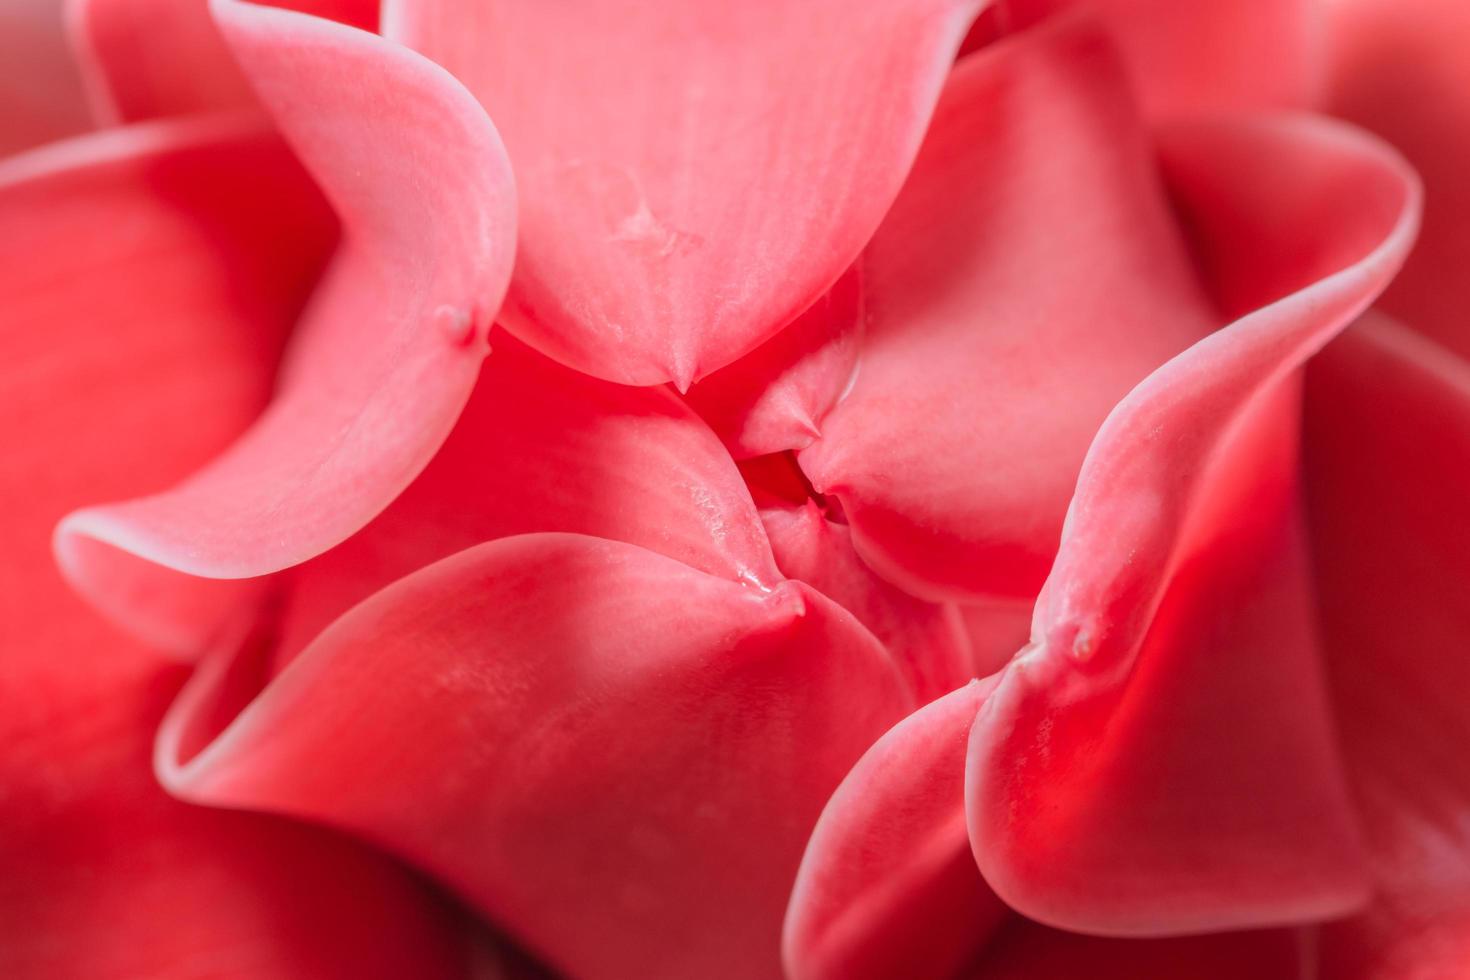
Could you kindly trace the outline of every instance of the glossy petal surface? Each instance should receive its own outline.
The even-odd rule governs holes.
[[[1330,673],[1345,752],[1367,829],[1378,893],[1366,914],[1323,930],[1323,977],[1329,980],[1384,980],[1457,975],[1470,960],[1470,780],[1462,749],[1470,740],[1470,713],[1465,696],[1470,677],[1465,640],[1470,631],[1470,524],[1463,505],[1470,488],[1470,367],[1399,324],[1367,317],[1314,362],[1309,372],[1306,458],[1318,581]]]
[[[261,664],[250,648],[206,668],[167,724],[160,746],[161,775],[173,791],[198,802],[284,811],[343,826],[387,844],[438,876],[560,969],[580,977],[777,977],[780,917],[802,847],[823,803],[864,748],[913,706],[880,644],[845,612],[796,582],[767,592],[714,577],[635,546],[575,535],[538,534],[507,538],[469,549],[393,584],[337,620],[213,739],[214,724],[253,694]]]
[[[106,124],[256,105],[254,93],[211,17],[208,0],[66,0],[73,34],[88,77],[95,114]],[[376,5],[370,0],[295,0],[271,5],[307,12],[370,29],[376,24]]]
[[[1410,160],[1425,182],[1426,206],[1422,235],[1403,272],[1386,291],[1381,307],[1463,356],[1470,355],[1470,281],[1464,272],[1470,261],[1470,184],[1464,177],[1470,166],[1470,62],[1464,55],[1470,40],[1470,6],[1455,0],[1421,0],[1411,5],[1382,0],[1346,0],[1328,5],[1331,65],[1327,105],[1330,110],[1384,136]]]
[[[819,491],[837,495],[850,519],[858,552],[885,578],[928,598],[1033,597],[1050,566],[1083,455],[1107,412],[1146,374],[1213,328],[1217,319],[1195,281],[1182,240],[1169,214],[1148,141],[1111,47],[1096,34],[1075,30],[1042,30],[963,59],[950,80],[908,183],[862,259],[868,319],[859,375],[851,393],[827,416],[821,439],[800,454],[801,465]]]
[[[687,392],[686,398],[719,435],[737,459],[802,449],[820,435],[820,423],[854,380],[862,334],[863,312],[860,276],[851,270],[826,294],[796,320],[749,354],[703,379]]]
[[[983,874],[1009,905],[1049,925],[1108,934],[1157,935],[1298,921],[1350,911],[1367,896],[1359,848],[1332,741],[1295,504],[1295,368],[1363,309],[1391,276],[1411,242],[1418,201],[1413,178],[1396,156],[1364,134],[1318,120],[1283,118],[1175,129],[1165,139],[1165,162],[1223,307],[1268,304],[1203,341],[1153,374],[1112,413],[1088,454],[1055,568],[1038,602],[1033,649],[1010,664],[975,725],[967,787],[972,842]]]
[[[914,980],[948,980],[972,961],[977,951],[1009,913],[981,879],[970,852],[964,813],[964,763],[972,722],[995,681],[968,684],[907,717],[869,749],[828,802],[807,846],[787,915],[783,946],[788,975],[794,980],[884,980],[900,976]]]
[[[150,325],[162,337],[193,326],[206,352],[178,353],[171,363],[170,385],[193,386],[193,357],[223,356],[240,366],[235,375],[190,387],[193,398],[241,425],[253,418],[264,404],[285,335],[305,301],[336,235],[329,212],[297,163],[277,138],[259,133],[251,122],[218,121],[140,126],[56,144],[0,164],[0,287],[5,297],[0,328],[37,346],[32,356],[60,364],[73,353],[58,341],[98,321],[130,337],[145,336]],[[250,589],[197,582],[161,569],[116,581],[104,575],[81,582],[90,599],[153,644],[180,653],[192,653],[222,617],[228,617]],[[52,397],[68,401],[82,392],[58,387]],[[139,392],[145,395],[157,379],[139,378]],[[152,435],[139,428],[130,437],[142,443]],[[236,195],[220,195],[221,186],[234,187]],[[42,345],[57,341],[51,354]]]
[[[279,249],[271,278],[253,278],[248,236],[234,243],[236,261],[221,267],[198,222],[213,222],[214,231],[262,229],[287,220],[281,214],[243,214],[239,206],[199,192],[219,170],[279,181],[284,153],[276,143],[236,134],[204,140],[196,126],[169,126],[110,132],[46,152],[28,180],[0,179],[0,435],[6,450],[0,457],[0,660],[0,974],[8,979],[245,977],[312,980],[462,977],[459,943],[451,911],[398,865],[331,834],[280,820],[190,807],[169,798],[156,784],[148,758],[155,727],[186,672],[109,627],[67,587],[53,565],[49,532],[63,513],[96,494],[133,495],[180,478],[222,448],[249,423],[267,395],[272,363],[269,311],[291,300],[293,263],[308,257]],[[155,288],[170,293],[172,306],[140,309],[133,300]],[[246,288],[247,301],[224,302],[233,288]],[[98,297],[107,297],[107,315],[97,315]]]
[[[974,675],[969,638],[955,608],[913,598],[883,581],[864,564],[852,547],[849,528],[826,518],[814,501],[800,507],[762,509],[761,516],[782,574],[806,582],[851,612],[883,642],[906,675],[917,699],[923,704],[966,684]]]
[[[587,373],[628,384],[676,383],[682,388],[753,349],[811,305],[852,262],[890,204],[912,160],[950,62],[981,0],[875,0],[859,5],[836,0],[580,0],[564,3],[473,3],[468,0],[393,0],[384,6],[383,31],[446,66],[476,94],[501,130],[514,163],[522,202],[520,252],[504,324],[541,351]]]
[[[136,595],[136,579],[154,576],[160,567],[212,578],[245,578],[279,570],[321,553],[367,523],[413,479],[448,435],[473,386],[485,349],[484,334],[508,278],[514,221],[509,169],[494,131],[471,97],[441,70],[410,53],[360,31],[304,15],[224,1],[216,9],[227,38],[293,147],[319,181],[343,222],[343,241],[291,344],[273,402],[252,429],[216,460],[172,490],[147,498],[83,510],[68,517],[59,530],[58,551],[71,577],[89,594]],[[257,210],[276,206],[265,197],[249,202]],[[213,193],[227,198],[232,187],[221,183]]]
[[[667,388],[629,388],[594,379],[560,366],[497,330],[476,390],[448,441],[414,484],[364,531],[292,573],[277,655],[278,662],[288,659],[345,609],[399,578],[452,553],[492,539],[539,531],[574,532],[637,544],[728,580],[773,587],[781,580],[762,526],[738,471],[712,432]]]

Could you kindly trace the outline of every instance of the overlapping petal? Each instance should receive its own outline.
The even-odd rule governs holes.
[[[1285,117],[1189,126],[1171,131],[1163,141],[1166,167],[1222,307],[1255,310],[1151,374],[1110,416],[1088,453],[1056,566],[1038,602],[1031,649],[1010,664],[974,727],[967,786],[971,834],[982,873],[1016,909],[1049,924],[1092,932],[1153,935],[1297,921],[1347,912],[1367,897],[1356,830],[1342,784],[1320,672],[1295,499],[1295,368],[1361,311],[1391,277],[1410,245],[1418,208],[1417,184],[1399,157],[1367,135],[1316,119]]]
[[[737,459],[802,449],[820,435],[820,423],[854,380],[862,334],[863,313],[860,275],[852,269],[826,294],[796,320],[752,352],[700,381],[687,392],[686,398],[719,435]]]
[[[968,635],[958,611],[952,606],[915,599],[883,581],[864,564],[852,547],[849,528],[830,520],[812,500],[799,507],[763,508],[760,514],[782,574],[807,583],[849,610],[885,644],[920,702],[928,702],[957,688],[975,676]]]
[[[90,86],[94,113],[106,124],[251,106],[256,104],[254,93],[210,15],[208,0],[66,0],[73,38]],[[294,0],[273,4],[372,29],[378,18],[373,0]]]
[[[1379,316],[1371,316],[1329,347],[1308,372],[1306,435],[1307,485],[1328,664],[1342,740],[1366,828],[1377,892],[1367,913],[1323,929],[1323,976],[1327,980],[1388,980],[1392,978],[1454,976],[1470,961],[1470,780],[1462,750],[1470,739],[1470,714],[1465,695],[1470,679],[1465,640],[1470,631],[1470,527],[1464,503],[1470,493],[1470,368],[1448,351]]]
[[[140,649],[119,645],[108,626],[32,587],[19,598],[86,622],[65,626],[66,642],[29,620],[7,619],[8,657],[0,772],[6,792],[0,807],[0,856],[7,872],[0,884],[0,972],[12,980],[53,980],[58,977],[142,977],[183,980],[206,976],[256,976],[295,980],[420,977],[447,980],[469,977],[464,925],[451,905],[399,866],[359,845],[279,818],[202,809],[172,800],[156,785],[149,760],[154,728],[183,677]],[[52,658],[46,669],[17,665],[16,656]],[[45,565],[26,565],[39,579]]]
[[[501,539],[457,554],[391,585],[339,619],[253,699],[266,646],[207,663],[176,707],[159,740],[159,771],[173,791],[196,802],[284,811],[347,827],[411,856],[560,968],[582,977],[774,977],[782,907],[804,843],[822,804],[866,746],[913,706],[883,648],[839,607],[797,582],[766,592],[709,575],[639,547],[575,535],[537,534]],[[234,718],[216,735],[217,718]]]
[[[13,158],[0,167],[0,330],[31,345],[26,359],[63,365],[91,343],[87,329],[106,329],[137,339],[142,357],[175,331],[193,327],[196,347],[174,353],[166,376],[137,378],[140,399],[160,384],[201,405],[200,418],[228,417],[237,428],[256,416],[268,397],[271,379],[286,333],[308,296],[336,236],[330,212],[286,147],[247,120],[219,119],[187,123],[138,126],[61,143]],[[106,576],[83,581],[88,597],[156,646],[186,652],[235,608],[248,588],[197,582],[160,570],[126,577],[127,592]],[[62,429],[29,429],[14,408],[6,411],[13,439],[79,440]],[[90,389],[82,379],[46,390],[44,398],[72,402],[71,393]],[[229,357],[236,370],[221,378],[195,367],[216,357]],[[127,434],[141,448],[159,437],[141,425]],[[221,185],[233,187],[233,195],[218,194]]]
[[[543,531],[575,532],[641,545],[707,573],[760,588],[774,588],[780,580],[764,530],[739,473],[715,435],[666,387],[632,388],[594,379],[562,367],[498,331],[474,394],[449,439],[416,482],[364,531],[292,573],[280,627],[277,662],[288,660],[343,611],[397,579],[457,551],[500,537]]]
[[[418,473],[445,439],[469,395],[486,349],[485,336],[509,275],[514,231],[514,196],[507,162],[495,131],[477,104],[451,77],[415,54],[360,31],[306,15],[223,0],[214,7],[227,39],[287,138],[321,185],[343,223],[343,241],[291,344],[273,402],[252,428],[224,454],[172,490],[139,500],[89,508],[69,516],[58,530],[58,553],[70,576],[86,593],[147,601],[137,583],[168,569],[199,576],[233,579],[263,575],[308,559],[348,537],[384,508]],[[268,210],[276,203],[259,197],[246,206]]]
[[[281,203],[292,200],[286,153],[272,141],[213,127],[169,125],[116,131],[79,140],[22,164],[32,177],[17,181],[13,162],[0,185],[0,415],[5,421],[5,452],[0,458],[0,677],[0,974],[10,980],[108,976],[192,980],[205,976],[246,976],[301,980],[420,977],[449,980],[466,977],[458,920],[447,905],[397,864],[332,834],[271,818],[206,810],[172,801],[156,784],[149,761],[153,730],[185,673],[110,628],[69,590],[52,563],[50,529],[66,511],[95,494],[130,495],[179,478],[223,447],[247,425],[266,395],[280,325],[266,314],[300,299],[301,275],[314,260],[306,236],[263,266],[245,235],[227,266],[201,243],[200,220],[217,231],[292,227],[287,215],[254,212],[202,192],[222,172],[279,185]],[[174,304],[154,312],[140,311],[135,300],[155,287],[169,291]]]
[[[475,4],[464,0],[395,0],[384,5],[383,30],[446,66],[468,85],[497,122],[514,162],[522,202],[520,255],[503,322],[521,338],[564,364],[630,385],[674,381],[682,388],[753,349],[811,305],[850,265],[886,210],[912,160],[950,61],[982,0],[878,0],[858,5],[836,0],[580,0],[568,3]]]
[[[1183,241],[1171,218],[1145,133],[1112,48],[1093,31],[1049,28],[1028,34],[965,58],[952,75],[910,179],[862,259],[868,318],[860,372],[851,393],[826,417],[822,438],[798,456],[816,488],[840,498],[859,551],[887,579],[928,598],[1033,597],[1052,562],[1065,512],[1087,446],[1107,413],[1148,372],[1210,330],[1218,320],[1195,281]]]
[[[981,879],[970,851],[964,809],[964,765],[971,724],[994,684],[993,678],[964,686],[912,714],[877,741],[843,781],[822,813],[803,857],[787,915],[783,941],[784,960],[791,980],[884,980],[895,977],[944,980],[958,975],[1009,913]]]

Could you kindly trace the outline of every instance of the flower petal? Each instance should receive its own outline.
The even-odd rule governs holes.
[[[211,17],[208,0],[67,0],[72,32],[88,79],[95,114],[106,124],[256,105],[254,93]],[[370,29],[376,25],[376,4],[370,0],[293,0],[272,5],[306,12]]]
[[[1463,273],[1470,258],[1470,183],[1464,178],[1470,167],[1470,63],[1464,55],[1470,40],[1470,6],[1458,0],[1420,0],[1412,5],[1388,0],[1342,0],[1326,6],[1330,30],[1331,67],[1327,105],[1334,112],[1385,137],[1408,158],[1425,181],[1427,201],[1422,234],[1401,275],[1389,286],[1379,306],[1463,356],[1470,356],[1470,278]]]
[[[874,744],[846,777],[824,809],[804,854],[787,914],[782,951],[791,980],[885,980],[896,977],[943,980],[956,976],[1009,913],[981,879],[970,851],[964,815],[964,762],[970,729],[979,708],[995,683],[975,681],[933,702],[898,724]]]
[[[1366,896],[1359,845],[1338,769],[1319,669],[1295,500],[1295,368],[1364,308],[1390,278],[1411,242],[1419,200],[1412,174],[1386,146],[1345,127],[1301,116],[1194,126],[1171,131],[1164,159],[1225,307],[1269,303],[1201,342],[1150,376],[1111,414],[1087,456],[1055,569],[1038,602],[1032,649],[1009,666],[974,727],[967,787],[971,833],[981,871],[1002,898],[1028,916],[1058,927],[1105,934],[1158,935],[1300,921],[1349,911]]]
[[[855,378],[862,328],[861,280],[855,269],[850,271],[826,294],[795,321],[746,356],[704,378],[687,392],[686,399],[720,436],[735,457],[740,459],[804,448],[818,436],[821,422]]]
[[[631,385],[675,381],[681,389],[756,347],[812,304],[849,266],[893,199],[916,150],[949,64],[981,0],[872,0],[859,6],[842,0],[604,0],[486,5],[460,0],[388,0],[383,11],[384,33],[423,52],[464,80],[497,122],[515,164],[522,205],[520,254],[503,322],[517,336],[559,361],[590,374]]]
[[[7,652],[34,650],[66,668],[37,671],[7,659],[8,689],[1,725],[0,776],[6,790],[0,809],[0,857],[7,871],[0,883],[0,971],[9,980],[53,980],[58,977],[138,977],[190,980],[207,975],[313,980],[325,977],[404,978],[468,978],[458,916],[449,903],[393,862],[334,834],[277,818],[206,810],[169,799],[156,784],[148,762],[154,728],[182,678],[180,667],[165,668],[120,640],[85,609],[71,609],[87,626],[66,625],[69,642],[53,646],[46,628],[25,630]],[[57,614],[65,606],[31,587],[25,596]]]
[[[277,810],[356,830],[433,872],[563,972],[587,978],[776,976],[782,907],[806,837],[825,799],[868,744],[913,706],[880,644],[837,606],[797,582],[766,592],[713,577],[638,547],[576,535],[538,534],[502,539],[460,553],[401,580],[350,611],[325,632],[213,739],[211,703],[249,697],[253,658],[212,663],[179,703],[160,738],[160,776],[176,794],[204,804]]]
[[[1110,408],[1149,371],[1209,331],[1218,320],[1195,281],[1181,237],[1173,225],[1143,129],[1110,46],[1087,31],[1048,29],[966,58],[953,73],[911,176],[862,260],[868,312],[861,371],[851,393],[826,417],[822,438],[798,456],[816,489],[840,498],[860,553],[884,578],[929,599],[1034,596],[1052,562],[1065,512],[1087,445]]]
[[[58,529],[58,554],[72,580],[86,593],[145,599],[131,581],[156,575],[158,567],[210,578],[247,578],[279,570],[319,554],[365,525],[413,479],[446,437],[473,387],[486,348],[484,336],[508,278],[514,220],[510,174],[497,137],[482,111],[450,77],[421,58],[362,32],[301,14],[222,1],[216,11],[228,39],[291,143],[321,183],[343,222],[343,243],[292,344],[273,403],[252,429],[215,461],[172,490],[150,497],[75,512]],[[222,182],[212,192],[226,196],[237,189]]]
[[[1367,913],[1323,930],[1324,977],[1333,980],[1455,976],[1470,962],[1470,784],[1462,750],[1470,739],[1470,713],[1465,696],[1470,677],[1465,651],[1470,637],[1470,525],[1464,506],[1470,487],[1470,367],[1442,348],[1383,317],[1369,316],[1327,349],[1308,371],[1306,463],[1319,592],[1337,716],[1372,855],[1378,895]]]
[[[289,660],[342,612],[397,579],[457,551],[497,538],[540,531],[576,532],[636,544],[729,580],[772,589],[781,581],[763,528],[737,469],[712,432],[666,387],[632,388],[594,379],[556,364],[497,330],[476,390],[449,439],[420,477],[372,524],[336,548],[293,571],[280,630],[277,662]]]
[[[204,810],[173,801],[157,786],[148,759],[154,729],[185,673],[106,625],[69,590],[52,562],[49,533],[62,514],[94,494],[129,495],[178,479],[226,445],[264,404],[282,324],[270,315],[301,298],[313,256],[312,225],[293,226],[304,215],[250,209],[211,192],[220,173],[278,187],[278,202],[311,205],[310,186],[277,141],[219,127],[171,123],[111,131],[0,165],[0,400],[0,541],[0,647],[4,660],[0,696],[0,967],[6,980],[107,977],[194,980],[207,976],[311,980],[326,978],[463,978],[458,921],[445,903],[399,865],[335,835],[276,819]],[[267,258],[252,250],[265,230],[297,232]],[[169,303],[137,305],[157,289]]]
[[[883,642],[908,680],[919,702],[924,704],[957,688],[974,676],[968,637],[956,608],[915,599],[883,581],[864,564],[853,549],[848,527],[828,520],[813,501],[801,507],[766,508],[759,512],[783,575],[807,583],[848,610]]]
[[[86,344],[101,310],[112,330],[138,337],[139,355],[157,349],[143,328],[151,324],[161,345],[175,332],[198,324],[199,349],[179,353],[164,377],[139,376],[134,383],[141,398],[157,385],[191,392],[202,418],[226,418],[245,425],[263,407],[286,332],[305,301],[336,236],[330,211],[284,145],[248,120],[216,120],[132,127],[55,144],[0,163],[0,289],[7,298],[0,313],[0,330],[35,347],[26,356],[63,362]],[[152,643],[177,652],[188,652],[252,590],[247,586],[197,582],[161,569],[158,573],[125,576],[127,591],[115,592],[106,576],[82,583],[90,599]],[[192,358],[230,357],[238,373],[224,380],[197,369]],[[48,390],[37,398],[86,397],[85,382],[80,390]],[[128,438],[146,446],[154,433],[139,427]],[[36,438],[74,440],[75,436],[41,429]]]

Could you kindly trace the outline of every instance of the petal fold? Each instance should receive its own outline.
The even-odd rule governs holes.
[[[498,538],[543,531],[573,532],[637,544],[710,574],[757,588],[773,588],[781,581],[762,524],[735,465],[710,429],[667,387],[632,388],[601,381],[560,366],[497,330],[476,390],[449,439],[417,480],[373,523],[341,545],[292,571],[280,628],[277,662],[286,662],[341,613],[393,581],[460,550]]]
[[[523,340],[565,364],[611,381],[644,385],[673,381],[682,389],[758,346],[810,306],[850,265],[888,207],[909,167],[960,39],[984,0],[876,0],[858,5],[836,0],[637,0],[483,5],[463,0],[390,0],[383,10],[384,33],[424,53],[462,78],[496,120],[514,163],[523,204],[519,260],[502,322]]]
[[[395,583],[341,617],[254,698],[260,649],[209,663],[177,705],[159,738],[159,771],[166,786],[193,802],[279,811],[350,829],[392,848],[437,876],[562,971],[588,978],[776,977],[782,910],[804,843],[826,798],[864,749],[913,705],[879,642],[832,602],[796,582],[765,592],[717,578],[635,546],[576,535],[538,534],[500,539],[460,553]],[[212,719],[250,701],[216,737]]]
[[[1033,598],[1050,568],[1070,495],[1089,443],[1109,410],[1145,375],[1212,329],[1218,318],[1195,279],[1185,244],[1170,215],[1148,139],[1113,48],[1095,31],[1052,26],[964,58],[951,77],[909,180],[861,260],[868,314],[859,375],[850,394],[827,416],[822,437],[798,457],[816,489],[838,497],[852,525],[855,546],[875,570],[907,591],[930,599]]]
[[[195,327],[200,342],[134,378],[135,396],[145,405],[157,389],[192,392],[199,417],[238,433],[265,405],[284,339],[307,299],[337,235],[330,211],[286,146],[249,119],[219,118],[133,126],[54,144],[0,163],[0,287],[6,296],[0,328],[29,350],[11,357],[22,363],[42,358],[59,365],[86,345],[89,325],[99,321],[135,342],[139,361],[166,347],[175,332]],[[118,568],[115,553],[99,549],[100,574],[72,579],[95,604],[152,644],[179,654],[194,652],[202,638],[252,594],[253,586],[195,581],[166,569]],[[86,399],[85,381],[47,394],[60,400]],[[153,443],[156,433],[141,426],[127,435],[140,446]],[[215,359],[228,359],[233,369],[222,377],[207,367]],[[40,427],[37,437],[74,440],[73,435]]]
[[[970,853],[964,813],[964,763],[970,728],[995,680],[973,682],[935,701],[899,723],[866,752],[829,800],[808,843],[787,913],[782,947],[788,975],[793,980],[880,980],[901,976],[913,980],[945,980],[957,976],[1010,913],[983,882]]]
[[[220,172],[278,187],[277,202],[310,205],[292,196],[311,189],[277,141],[252,132],[174,123],[108,131],[49,148],[42,157],[0,163],[0,398],[0,542],[0,660],[0,975],[9,980],[92,978],[329,980],[333,978],[467,980],[457,914],[435,891],[395,862],[338,835],[278,819],[185,806],[160,790],[149,763],[153,732],[187,672],[113,629],[70,590],[51,560],[50,529],[65,512],[97,494],[127,496],[176,480],[229,444],[264,402],[283,325],[270,314],[300,301],[314,263],[310,224],[268,256],[251,252],[258,239],[225,231],[291,230],[304,211],[272,212],[211,193]],[[213,249],[200,225],[221,235]],[[155,290],[171,300],[157,309]]]
[[[1165,165],[1222,308],[1255,311],[1195,345],[1141,383],[1109,417],[1090,450],[1070,509],[1058,561],[1038,602],[1031,647],[1008,667],[974,728],[967,787],[971,835],[980,868],[996,892],[1022,913],[1053,926],[1103,934],[1160,935],[1303,921],[1351,911],[1367,897],[1361,848],[1333,743],[1297,513],[1295,369],[1365,307],[1391,277],[1411,243],[1419,200],[1413,175],[1390,149],[1349,127],[1302,117],[1271,117],[1174,128],[1163,140]]]
[[[58,529],[57,553],[72,580],[88,595],[107,593],[144,601],[147,590],[136,586],[162,568],[208,578],[243,579],[274,572],[319,554],[365,525],[417,475],[449,433],[472,388],[486,349],[485,336],[507,282],[513,251],[514,197],[509,167],[495,131],[477,104],[451,77],[415,54],[358,30],[301,14],[224,0],[214,6],[222,31],[288,140],[322,187],[342,222],[343,241],[291,342],[272,403],[250,431],[217,459],[173,489],[147,498],[85,509],[68,516]],[[235,188],[220,183],[213,192],[228,197]]]
[[[917,599],[886,583],[869,569],[853,550],[849,528],[826,517],[814,501],[800,507],[764,508],[760,513],[782,574],[809,584],[851,612],[882,641],[907,677],[918,700],[924,704],[959,687],[975,676],[968,634],[956,608]]]
[[[752,352],[700,381],[687,392],[686,399],[721,437],[737,460],[804,448],[820,435],[821,422],[854,380],[858,365],[863,317],[860,275],[852,269],[826,294],[796,320]]]

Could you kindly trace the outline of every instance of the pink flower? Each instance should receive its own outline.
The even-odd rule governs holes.
[[[625,0],[301,0],[288,10],[231,0],[76,0],[66,14],[80,59],[70,71],[40,16],[0,44],[28,54],[0,85],[0,148],[17,148],[77,131],[83,80],[100,128],[0,159],[0,430],[6,434],[0,766],[0,974],[6,977],[875,978],[1443,977],[1470,971],[1470,706],[1462,647],[1470,637],[1470,368],[1465,316],[1468,13],[1446,0],[1406,8],[1383,0],[870,0]]]

